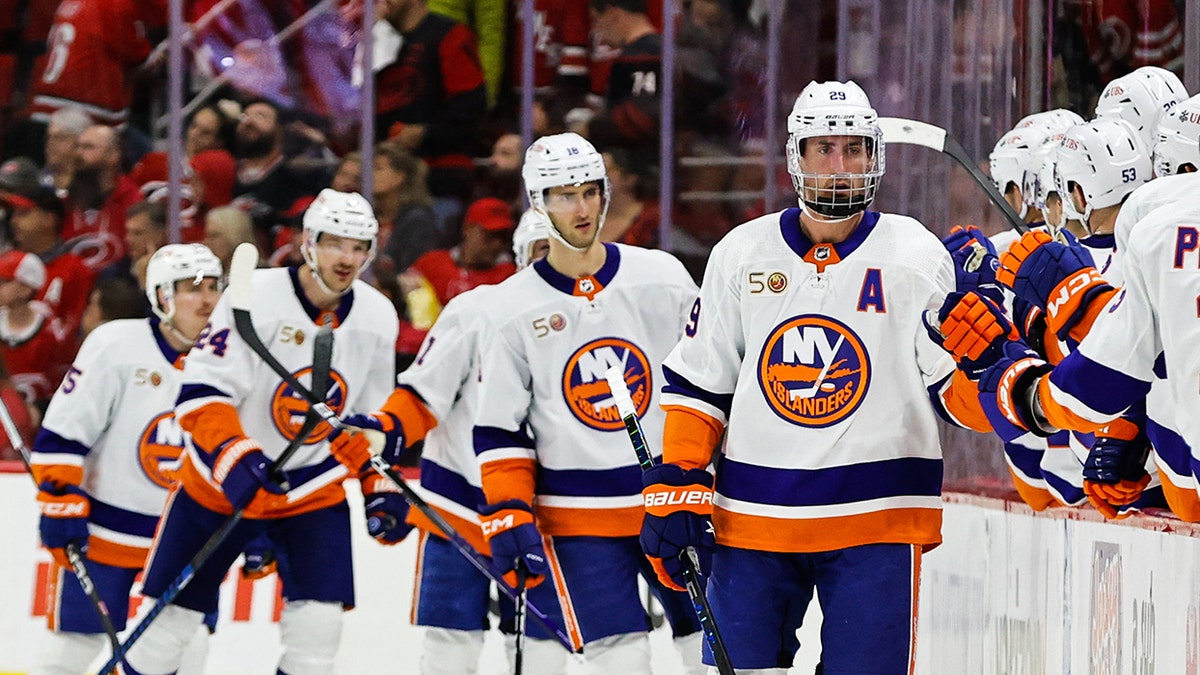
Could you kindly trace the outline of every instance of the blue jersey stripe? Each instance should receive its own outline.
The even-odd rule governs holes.
[[[716,476],[716,491],[729,498],[746,502],[781,506],[802,507],[852,503],[882,498],[905,496],[940,496],[944,462],[939,459],[908,457],[819,469],[782,469],[745,464],[723,457]]]
[[[71,454],[85,456],[91,451],[87,446],[79,442],[65,438],[48,429],[43,427],[38,433],[35,439],[33,453],[62,454]]]
[[[694,384],[679,374],[664,365],[662,369],[666,383],[661,392],[665,394],[675,394],[699,400],[711,406],[720,410],[728,417],[730,413],[733,398],[733,394],[720,394],[703,389]]]
[[[1178,475],[1187,476],[1192,473],[1192,461],[1190,445],[1177,433],[1147,417],[1145,431],[1158,457]]]
[[[642,490],[642,470],[637,464],[613,469],[557,469],[538,468],[536,492],[540,495],[549,495],[575,497],[616,497],[640,494]],[[631,460],[633,455],[631,450],[630,454]]]
[[[177,404],[199,399],[217,397],[231,399],[230,395],[213,386],[205,384],[183,384],[176,402]]]
[[[1042,478],[1041,461],[1044,455],[1044,450],[1031,448],[1017,443],[1004,443],[1004,451],[1012,463],[1021,474],[1032,479]]]
[[[517,447],[535,449],[534,440],[522,430],[512,431],[496,427],[482,426],[475,426],[472,431],[473,443],[476,456],[491,450]]]
[[[1116,415],[1147,395],[1151,384],[1135,378],[1091,360],[1079,352],[1073,352],[1054,368],[1050,375],[1051,382],[1065,392],[1076,398],[1090,409],[1105,415]]]
[[[159,515],[148,515],[135,512],[102,502],[92,497],[90,501],[90,512],[89,521],[97,525],[114,531],[137,536],[150,538],[154,536],[159,519]]]
[[[480,505],[487,503],[481,488],[473,486],[461,475],[440,465],[423,458],[420,463],[421,474],[420,479],[421,488],[451,500],[466,508],[477,511]]]

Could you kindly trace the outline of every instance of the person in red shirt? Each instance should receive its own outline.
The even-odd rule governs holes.
[[[68,362],[73,359],[80,322],[97,273],[87,266],[79,256],[71,252],[59,236],[66,209],[53,188],[38,184],[26,185],[13,185],[6,189],[0,189],[0,201],[6,204],[10,213],[9,224],[16,250],[36,254],[45,266],[46,282],[36,299],[48,306],[55,317],[59,341],[70,347],[64,357]]]
[[[497,198],[486,197],[471,204],[464,217],[461,243],[454,248],[433,250],[419,257],[410,270],[431,285],[440,306],[444,306],[456,295],[481,285],[499,283],[516,272],[515,266],[507,254],[510,245],[509,240],[515,224],[509,204]]]
[[[14,385],[30,403],[43,410],[70,363],[70,359],[64,359],[62,347],[54,325],[55,319],[47,306],[33,299],[46,283],[46,269],[37,255],[15,250],[0,255],[0,355],[10,372]]]
[[[128,177],[121,173],[121,142],[114,128],[95,124],[80,135],[76,152],[74,173],[67,190],[68,208],[61,235],[71,250],[81,257],[90,268],[99,271],[121,259],[126,253],[124,222],[128,208],[142,199],[138,186]]]

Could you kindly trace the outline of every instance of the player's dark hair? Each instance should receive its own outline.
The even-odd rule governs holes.
[[[125,216],[126,220],[142,215],[147,216],[151,225],[158,230],[165,230],[168,223],[166,203],[159,201],[154,202],[148,201],[142,201],[134,204],[127,209]]]
[[[647,0],[590,0],[591,7],[598,12],[600,12],[610,7],[615,7],[630,13],[640,13],[644,14],[648,13],[648,9]]]

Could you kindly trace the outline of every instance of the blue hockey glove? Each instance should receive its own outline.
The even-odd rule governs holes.
[[[484,505],[479,510],[483,533],[490,545],[492,558],[498,570],[503,573],[505,582],[515,588],[517,584],[516,565],[523,564],[529,573],[525,586],[531,588],[542,582],[548,570],[548,565],[541,535],[535,524],[532,509],[527,502],[517,499],[511,499],[493,504]]]
[[[975,291],[999,304],[1003,305],[1003,292],[995,278],[998,267],[998,258],[993,244],[979,229],[973,226],[961,227],[956,225],[942,242],[950,253],[954,263],[956,282],[956,291],[963,292]]]
[[[70,544],[75,543],[82,551],[86,550],[88,539],[88,518],[90,511],[90,504],[87,494],[77,485],[57,486],[47,480],[40,485],[37,499],[41,512],[39,527],[42,542],[59,564],[65,567],[71,567],[64,549]]]
[[[1084,464],[1084,491],[1092,505],[1109,519],[1122,517],[1116,507],[1128,505],[1136,501],[1150,481],[1145,465],[1151,445],[1141,427],[1129,419],[1121,418],[1100,430]]]
[[[384,545],[392,545],[401,542],[414,527],[407,522],[409,504],[396,486],[388,479],[373,472],[369,475],[362,475],[361,484],[364,501],[364,511],[367,523],[368,534]]]
[[[1088,325],[1103,306],[1113,289],[1095,269],[1090,255],[1082,246],[1062,244],[1052,240],[1046,232],[1032,231],[1022,236],[1000,259],[1000,268],[997,272],[997,281],[1012,289],[1015,295],[1045,311],[1047,326],[1061,339],[1066,339],[1072,328],[1081,323]]]
[[[678,557],[689,545],[695,549],[699,562],[699,572],[706,575],[710,568],[715,542],[711,521],[713,493],[713,475],[699,468],[686,471],[673,464],[660,464],[643,472],[643,496],[646,512],[639,540],[644,553],[650,561],[660,581],[669,588],[680,591],[686,590],[682,563]]]
[[[1051,371],[1052,367],[1020,340],[1011,340],[1003,343],[998,357],[981,374],[978,382],[980,403],[996,434],[1006,442],[1011,442],[1028,432],[1044,437],[1051,435],[1039,425],[1030,406],[1029,389],[1036,385],[1038,378]]]
[[[270,477],[271,463],[262,452],[262,447],[257,441],[243,436],[229,440],[217,454],[212,473],[214,480],[219,483],[226,498],[235,509],[244,509],[249,506],[261,490],[272,494],[283,495],[287,491]]]
[[[936,315],[937,325],[931,325],[930,313],[926,313],[923,317],[927,333],[954,357],[962,371],[973,381],[977,381],[984,371],[1002,357],[1004,344],[1018,336],[1015,329],[998,304],[974,292],[964,294],[956,292],[948,295]]]
[[[383,411],[376,411],[368,414],[357,414],[344,417],[342,422],[347,426],[359,429],[376,431],[383,435],[383,445],[378,448],[371,448],[372,452],[378,454],[390,465],[399,465],[400,455],[406,445],[401,424],[394,414]]]

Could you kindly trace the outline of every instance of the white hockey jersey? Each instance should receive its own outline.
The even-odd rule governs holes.
[[[548,535],[637,536],[643,517],[641,471],[603,374],[610,366],[621,365],[648,438],[661,437],[663,418],[656,393],[662,381],[661,361],[679,340],[698,290],[679,261],[665,252],[606,243],[607,260],[597,274],[577,279],[564,276],[543,259],[498,285],[488,298],[486,319],[492,327],[481,338],[481,379],[473,442],[482,470],[483,487],[490,503],[512,498],[533,500],[539,530]]]
[[[412,389],[439,423],[425,435],[420,465],[421,475],[418,493],[482,553],[491,554],[480,529],[477,509],[485,500],[481,486],[480,470],[472,442],[479,379],[477,362],[484,316],[496,290],[495,286],[479,286],[456,296],[445,306],[427,335],[413,364],[397,377],[397,386]],[[443,536],[419,510],[411,509],[408,520],[424,530]]]
[[[102,563],[129,568],[142,568],[169,490],[174,486],[182,452],[191,445],[189,435],[180,428],[174,416],[174,406],[180,388],[183,357],[168,344],[160,332],[157,319],[127,319],[103,323],[88,336],[48,408],[30,458],[39,481],[54,473],[82,471],[82,486],[90,498],[88,557]]]
[[[246,345],[237,332],[227,296],[222,298],[212,314],[210,326],[201,334],[186,363],[176,414],[185,428],[192,428],[195,442],[183,467],[182,482],[189,495],[211,510],[229,513],[230,507],[210,474],[218,446],[232,435],[227,405],[234,406],[245,434],[261,443],[268,458],[276,459],[296,435],[310,406]],[[335,311],[323,313],[308,301],[300,287],[297,268],[256,269],[253,276],[253,302],[250,312],[255,330],[270,352],[304,384],[310,384],[313,356],[312,339],[327,316],[332,316],[335,329],[327,402],[340,416],[370,412],[378,401],[384,400],[393,389],[394,348],[399,320],[390,302],[364,282],[356,281]],[[247,517],[281,517],[328,506],[346,498],[340,484],[348,471],[329,454],[328,439],[332,428],[321,423],[283,468],[291,488],[287,495],[264,495],[247,510]],[[189,415],[211,414],[206,437],[190,426]]]
[[[942,459],[934,411],[959,424],[972,401],[979,416],[974,383],[968,383],[960,404],[944,398],[956,373],[953,359],[928,336],[921,319],[924,311],[938,308],[955,285],[951,258],[938,239],[913,218],[869,212],[845,243],[813,245],[801,232],[798,208],[753,219],[732,231],[712,250],[697,306],[684,338],[665,361],[664,408],[680,407],[727,428],[723,453],[717,462],[713,522],[718,543],[742,548],[787,552],[825,551],[878,542],[934,545],[940,542]],[[670,445],[664,459],[689,467],[707,465],[707,458],[689,458]]]
[[[1061,427],[1083,429],[1101,427],[1148,393],[1159,359],[1164,357],[1168,385],[1178,411],[1196,411],[1200,394],[1194,385],[1200,375],[1200,354],[1193,348],[1200,334],[1196,318],[1196,299],[1200,297],[1200,206],[1183,202],[1162,206],[1132,227],[1122,262],[1125,274],[1125,283],[1076,350],[1039,383],[1038,400],[1051,424]],[[1200,440],[1200,421],[1195,414],[1179,414],[1174,417],[1183,440],[1194,448]]]

